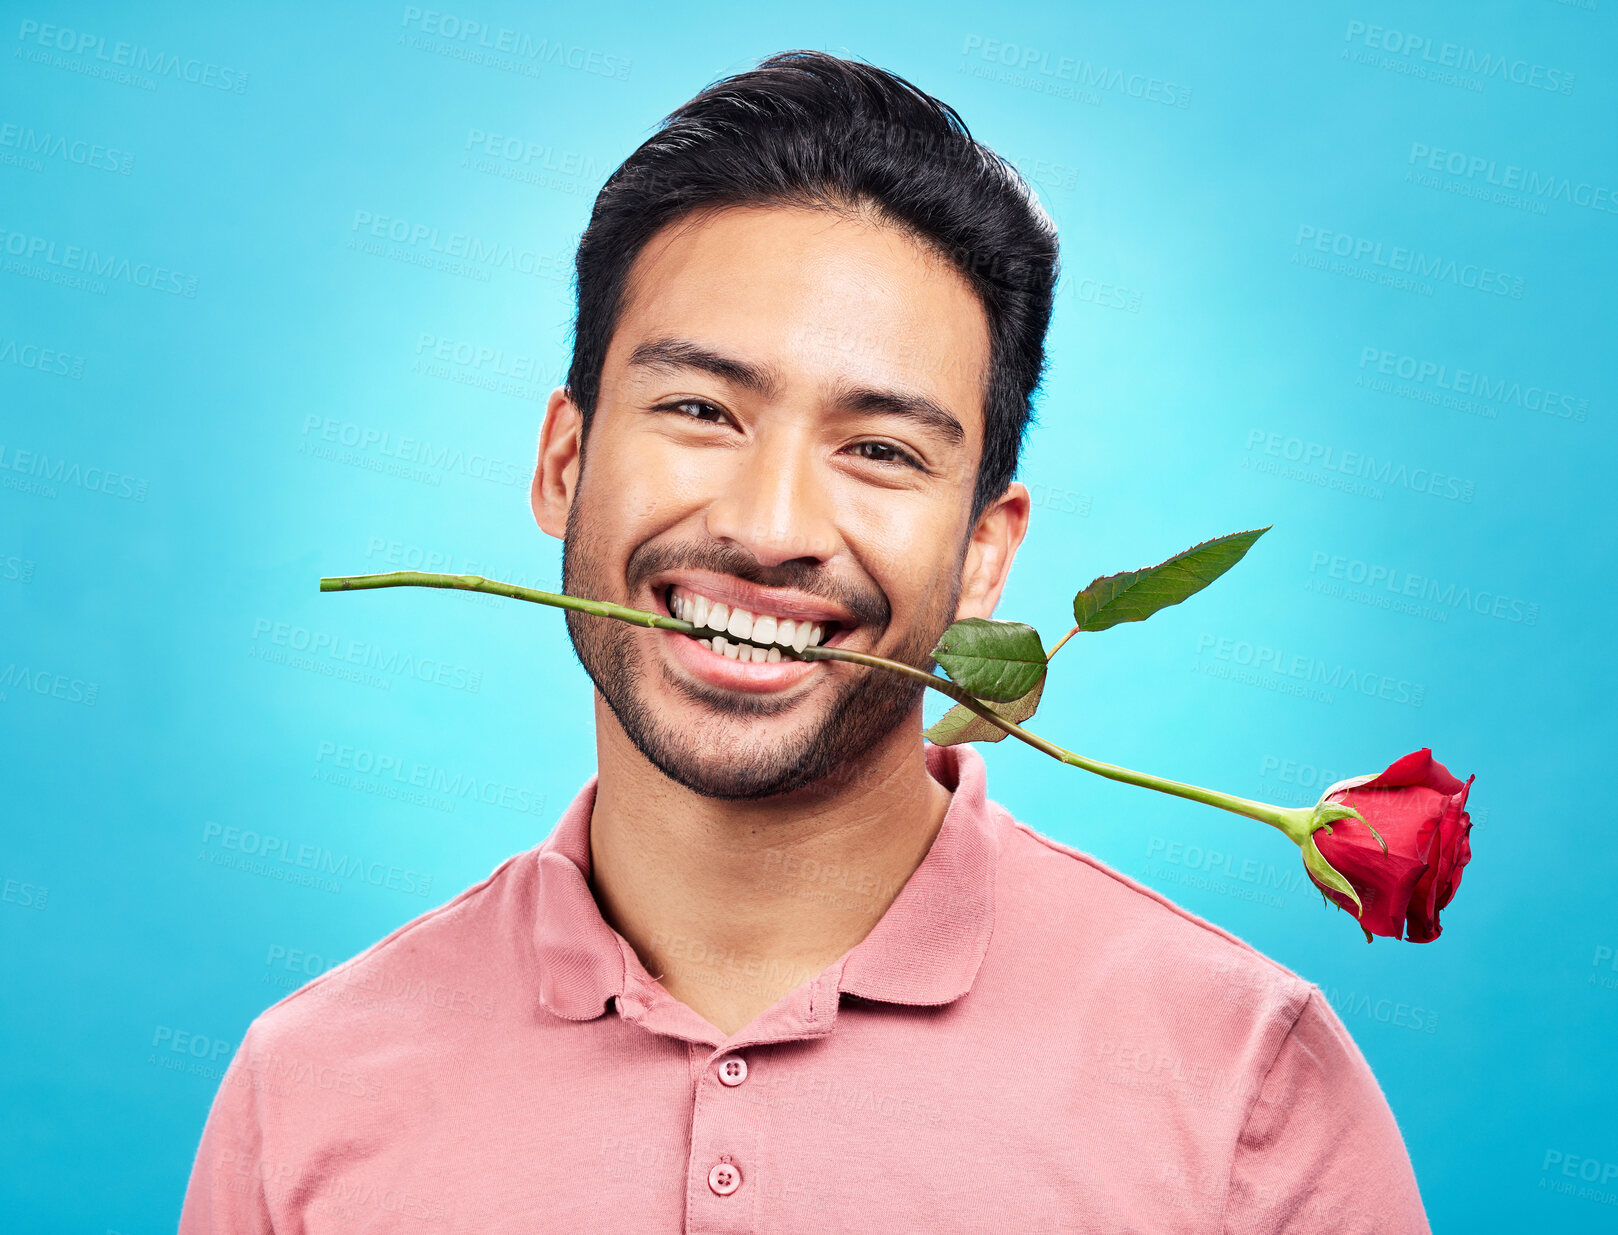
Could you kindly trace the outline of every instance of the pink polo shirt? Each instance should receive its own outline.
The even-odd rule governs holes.
[[[587,884],[594,777],[581,789],[546,842],[263,1012],[252,1024],[215,1097],[186,1194],[181,1233],[524,1232],[1315,1232],[1404,1234],[1429,1231],[1403,1139],[1373,1073],[1320,990],[1229,934],[1094,859],[1036,834],[986,797],[985,761],[972,746],[925,747],[928,771],[954,794],[934,845],[864,941],[728,1038],[666,992],[600,914]],[[800,881],[806,896],[852,895],[840,872],[781,865],[775,876]],[[757,962],[737,959],[734,980],[746,981]]]

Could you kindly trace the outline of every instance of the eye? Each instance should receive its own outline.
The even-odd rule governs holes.
[[[914,468],[918,470],[924,470],[921,464],[913,455],[890,443],[872,440],[858,443],[852,448],[857,452],[874,451],[874,454],[863,454],[862,457],[876,463],[895,463]]]
[[[725,414],[718,408],[710,403],[697,399],[682,399],[659,405],[653,410],[678,412],[690,419],[702,421],[706,423],[722,423]],[[717,419],[709,420],[703,413],[712,412]],[[696,415],[686,409],[698,409]]]

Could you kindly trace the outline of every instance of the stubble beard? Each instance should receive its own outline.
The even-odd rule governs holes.
[[[692,683],[664,674],[664,681],[693,705],[689,722],[669,724],[652,708],[642,687],[647,674],[638,644],[641,629],[613,619],[568,610],[565,617],[574,653],[637,750],[666,776],[700,796],[728,800],[769,798],[802,790],[828,790],[858,777],[860,768],[913,712],[926,686],[889,671],[845,664],[827,664],[822,673],[835,676],[831,703],[820,708],[820,719],[800,737],[738,742],[730,735],[754,719],[806,706]],[[563,544],[563,591],[570,595],[629,603],[607,577],[600,540],[588,526],[582,470]],[[933,604],[889,658],[930,672],[931,650],[955,616],[962,576],[958,568],[948,589],[928,589]],[[652,570],[635,569],[635,554],[628,573],[642,577],[674,565],[722,570],[747,579],[737,551],[721,546],[685,550]],[[715,713],[728,719],[717,735],[707,721]],[[885,600],[865,602],[866,614],[876,608],[892,613]]]

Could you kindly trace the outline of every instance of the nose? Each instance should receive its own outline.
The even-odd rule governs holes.
[[[773,566],[801,558],[824,560],[832,557],[840,543],[827,479],[806,432],[793,427],[774,426],[758,435],[734,457],[734,465],[728,470],[723,489],[706,508],[706,528],[710,536],[745,549],[764,565]]]

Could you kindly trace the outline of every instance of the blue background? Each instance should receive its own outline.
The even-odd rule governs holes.
[[[1367,943],[1348,916],[1322,907],[1284,840],[1259,824],[1075,773],[1012,741],[986,748],[991,794],[1037,828],[1148,882],[1323,987],[1372,1064],[1403,1130],[1435,1229],[1598,1231],[1618,1222],[1618,932],[1612,888],[1618,857],[1601,784],[1611,753],[1613,510],[1617,5],[1564,3],[1119,5],[836,4],[794,17],[742,5],[525,6],[478,0],[433,21],[402,4],[268,6],[253,14],[38,4],[6,19],[0,87],[0,724],[4,732],[0,1208],[12,1230],[171,1230],[218,1075],[256,1013],[540,840],[595,765],[589,689],[557,615],[515,602],[420,590],[323,597],[318,576],[426,566],[556,586],[560,547],[533,526],[525,495],[544,397],[566,367],[570,254],[600,183],[666,113],[714,78],[798,45],[870,59],[940,96],[1034,181],[1065,245],[1048,380],[1021,473],[1037,508],[1000,613],[1061,634],[1072,592],[1096,575],[1151,564],[1211,535],[1274,524],[1239,569],[1182,607],[1064,649],[1036,729],[1095,757],[1290,805],[1424,745],[1473,786],[1474,858],[1436,944]],[[375,872],[302,886],[239,864],[270,842]],[[520,262],[439,268],[430,229],[512,247]],[[467,22],[566,52],[489,63]],[[385,761],[423,774],[477,793],[401,792]],[[1396,248],[1437,266],[1412,287],[1391,279]],[[118,43],[128,43],[175,72],[117,69]],[[1509,166],[1531,170],[1549,192],[1498,189]],[[350,662],[433,662],[428,679]]]

